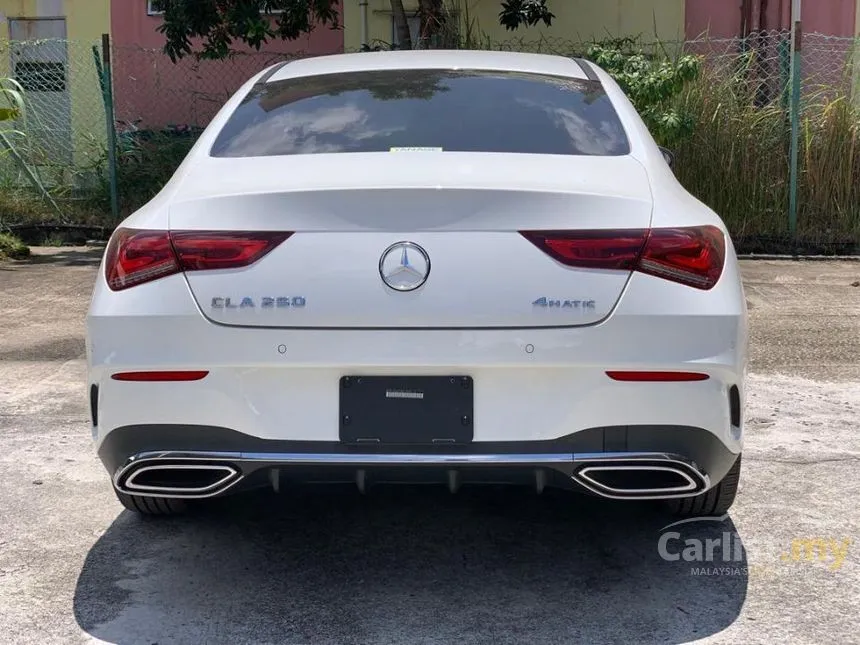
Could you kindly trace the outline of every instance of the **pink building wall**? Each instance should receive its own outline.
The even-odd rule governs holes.
[[[802,8],[803,34],[802,73],[804,90],[817,93],[823,90],[844,87],[852,81],[845,72],[853,50],[857,15],[860,0],[804,0]],[[710,39],[736,38],[742,34],[742,0],[686,0],[686,38],[693,41],[707,34]],[[759,74],[762,81],[768,85],[771,98],[778,95],[788,81],[787,59],[780,47],[788,47],[788,35],[777,38],[754,39],[750,44],[758,48]],[[749,0],[749,24],[745,34],[780,31],[786,34],[791,27],[791,0]],[[698,43],[693,49],[713,60],[720,61],[722,55],[738,50],[737,44],[713,41]]]
[[[169,124],[206,125],[229,96],[254,74],[273,63],[284,59],[284,55],[305,56],[343,52],[343,31],[320,26],[310,34],[294,41],[279,41],[266,44],[260,53],[246,47],[236,46],[237,51],[245,52],[228,61],[196,61],[190,56],[174,64],[160,51],[165,38],[155,30],[161,23],[161,16],[147,14],[147,0],[111,0],[111,30],[113,45],[113,74],[116,117],[119,121],[134,121],[140,119],[139,128],[163,127]]]
[[[694,39],[707,31],[712,38],[731,38],[741,34],[742,0],[686,0],[686,39]],[[806,33],[819,33],[833,36],[850,37],[854,36],[857,7],[857,0],[806,0],[802,5],[803,28]],[[752,10],[752,23],[748,30],[755,31],[763,28],[768,30],[789,29],[791,22],[791,0],[751,0]]]

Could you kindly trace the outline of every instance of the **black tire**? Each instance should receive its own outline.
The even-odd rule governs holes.
[[[726,513],[732,505],[735,499],[739,482],[741,467],[741,456],[739,455],[735,463],[723,479],[715,486],[708,491],[697,496],[687,498],[667,500],[670,511],[675,515],[687,517],[720,516]]]
[[[185,500],[160,497],[154,497],[130,495],[117,491],[115,491],[117,497],[121,504],[127,509],[133,512],[144,515],[160,515],[164,516],[181,514],[187,510],[187,504]]]

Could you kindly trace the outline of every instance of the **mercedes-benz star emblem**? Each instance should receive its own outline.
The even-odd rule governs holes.
[[[403,241],[393,244],[384,251],[380,259],[379,266],[380,275],[384,283],[391,288],[400,291],[412,291],[423,285],[426,281],[430,271],[430,263],[429,256],[423,248],[415,243]]]

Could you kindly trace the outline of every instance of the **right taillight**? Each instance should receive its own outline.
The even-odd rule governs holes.
[[[111,238],[106,255],[106,278],[109,286],[114,292],[181,272],[240,268],[253,264],[289,237],[292,232],[262,231],[247,232],[237,231],[160,231],[125,229],[118,229]]]
[[[594,269],[633,270],[705,290],[711,289],[719,280],[724,265],[725,253],[725,236],[718,227],[707,226],[623,230],[553,231],[521,231],[523,236],[556,260],[568,266]]]
[[[713,226],[653,229],[650,234],[644,250],[637,267],[638,271],[705,290],[711,289],[718,281],[723,270],[725,255],[725,238],[721,230]]]

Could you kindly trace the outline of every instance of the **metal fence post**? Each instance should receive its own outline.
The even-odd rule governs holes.
[[[792,30],[791,95],[790,104],[791,126],[790,161],[789,204],[788,222],[791,238],[796,240],[798,209],[798,180],[799,134],[801,103],[801,82],[802,44],[803,36],[801,14],[801,0],[792,0]]]
[[[102,86],[104,99],[107,133],[110,196],[113,221],[119,220],[119,208],[116,153],[117,151],[111,65],[111,43],[109,34],[102,34],[102,75],[103,79]]]

